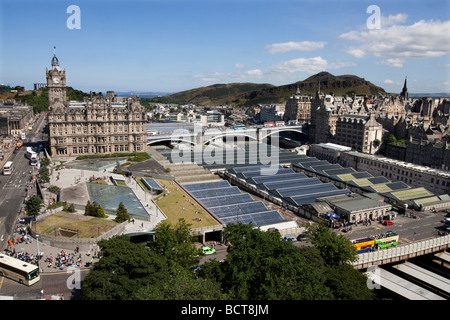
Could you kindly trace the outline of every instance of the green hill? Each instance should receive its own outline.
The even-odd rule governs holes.
[[[229,84],[216,84],[209,86],[197,88],[176,93],[168,96],[144,99],[149,102],[154,102],[176,104],[186,104],[190,103],[200,105],[221,105],[230,104],[234,97],[244,93],[251,92],[268,88],[276,87],[270,84],[240,83],[233,83]]]
[[[302,94],[313,95],[318,91],[320,82],[320,91],[327,94],[332,92],[336,95],[353,95],[351,94],[372,96],[379,95],[383,96],[387,95],[383,88],[379,87],[364,79],[353,75],[343,75],[335,76],[327,72],[321,72],[304,80],[290,84],[278,86],[267,84],[241,83],[219,84],[189,90],[177,93],[164,97],[146,99],[149,103],[154,103],[158,102],[162,103],[185,104],[190,103],[200,105],[225,105],[250,106],[259,104],[280,103],[285,103],[295,92],[298,86]]]

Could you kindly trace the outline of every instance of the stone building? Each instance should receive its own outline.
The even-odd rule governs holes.
[[[284,120],[285,121],[295,120],[301,123],[306,123],[310,122],[311,118],[311,97],[307,95],[301,95],[299,88],[297,86],[297,90],[295,94],[289,98],[285,105]]]
[[[46,70],[49,104],[48,116],[50,151],[53,157],[74,157],[82,155],[141,152],[146,150],[146,110],[140,103],[137,97],[118,98],[112,91],[108,91],[106,98],[101,94],[92,94],[81,102],[67,101],[66,88],[66,71],[60,69],[58,58],[54,55],[51,68]]]
[[[342,166],[351,167],[358,171],[366,171],[375,176],[383,176],[392,181],[401,181],[412,187],[417,188],[422,187],[436,194],[450,194],[450,171],[434,169],[427,166],[418,165],[407,162],[401,161],[379,156],[353,151],[347,152],[342,152],[339,162]]]
[[[342,145],[351,147],[355,150],[367,153],[374,154],[380,148],[383,135],[383,126],[375,120],[375,113],[371,111],[369,115],[357,115],[347,114],[340,117],[336,123],[335,143]]]
[[[10,136],[21,137],[22,133],[26,133],[28,129],[29,124],[33,119],[33,108],[27,105],[23,105],[14,101],[7,101],[0,104],[0,136],[6,137]]]

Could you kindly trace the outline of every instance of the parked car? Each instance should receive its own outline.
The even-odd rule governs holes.
[[[306,236],[306,234],[305,233],[301,233],[303,234],[299,234],[297,237],[297,240],[300,241],[301,241],[305,240]]]
[[[383,223],[383,225],[389,226],[387,225],[392,225],[395,223],[389,220],[384,220]]]
[[[204,246],[206,247],[202,247],[202,250],[203,254],[208,255],[213,254],[217,251],[213,248],[208,247]]]
[[[287,241],[296,242],[297,240],[298,239],[292,236],[285,236],[283,239],[283,241]]]

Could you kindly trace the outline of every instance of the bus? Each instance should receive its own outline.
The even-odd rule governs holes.
[[[385,233],[380,235],[375,236],[375,249],[380,249],[387,248],[398,245],[399,237],[398,233],[391,231],[389,231]]]
[[[3,169],[3,175],[11,175],[14,170],[14,166],[12,161],[7,161],[4,166]]]
[[[375,239],[372,237],[364,237],[366,238],[354,239],[356,240],[351,240],[351,242],[356,248],[356,250],[358,254],[360,253],[369,252],[373,250],[375,245]]]
[[[34,284],[40,280],[40,275],[38,266],[23,261],[9,256],[4,254],[0,254],[0,274],[4,277],[9,278],[20,283],[30,286]]]
[[[37,153],[33,152],[30,156],[30,165],[32,166],[36,166],[38,163],[38,157]]]

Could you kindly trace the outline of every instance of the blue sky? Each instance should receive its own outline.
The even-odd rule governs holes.
[[[23,86],[30,90],[35,82],[45,82],[45,68],[50,66],[54,45],[62,68],[66,68],[68,85],[84,91],[157,91],[174,92],[217,83],[245,82],[268,83],[280,85],[302,80],[320,71],[327,71],[335,75],[354,74],[384,88],[389,92],[400,93],[406,75],[410,92],[450,92],[450,2],[446,0],[375,1],[355,0],[190,0],[108,0],[0,0],[0,83]],[[70,4],[80,7],[80,29],[69,29],[66,22],[72,18],[72,11],[66,13]],[[366,9],[375,4],[380,10],[380,28],[372,29],[366,23],[375,13]]]

